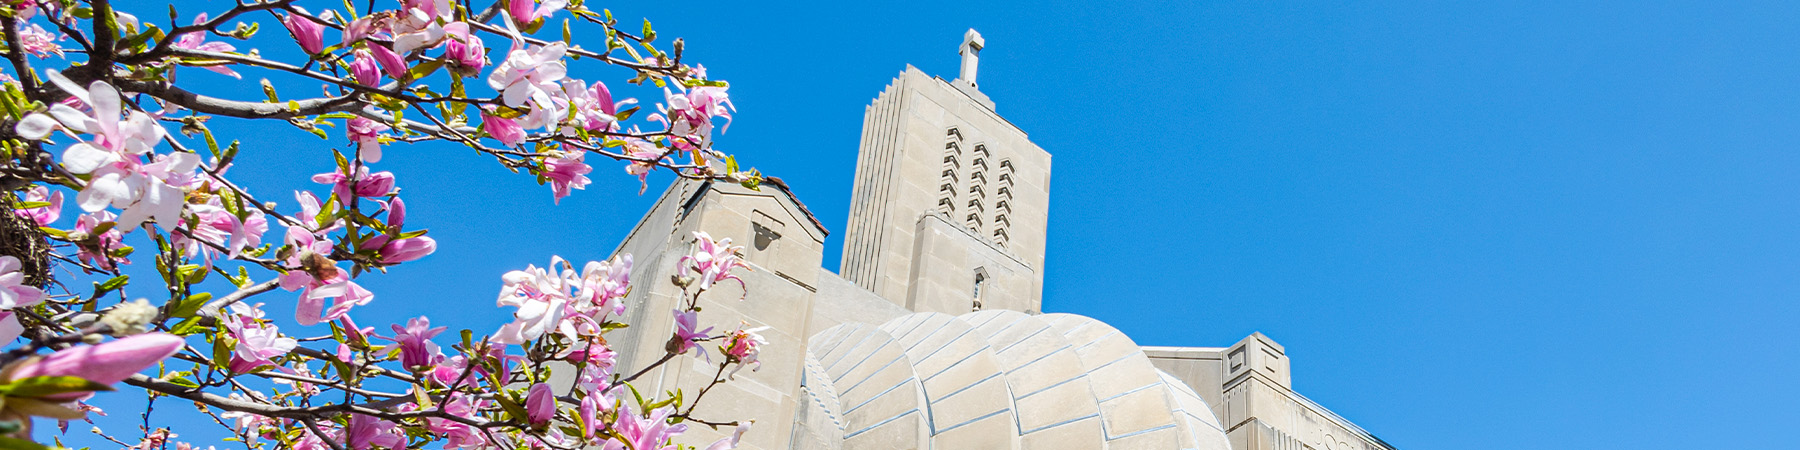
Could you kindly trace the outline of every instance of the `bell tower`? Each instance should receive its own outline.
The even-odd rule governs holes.
[[[957,78],[949,81],[929,75],[909,65],[867,106],[840,276],[907,309],[960,314],[979,309],[1007,309],[1035,313],[1041,310],[1042,269],[1046,242],[1051,155],[1030,141],[1027,134],[996,113],[994,103],[976,84],[980,52],[986,47],[982,35],[970,28],[959,46],[961,62]]]

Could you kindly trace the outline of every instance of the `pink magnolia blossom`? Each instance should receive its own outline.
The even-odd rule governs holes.
[[[663,407],[650,412],[648,418],[629,411],[622,411],[614,425],[613,431],[617,439],[634,450],[666,450],[676,448],[671,445],[667,445],[672,438],[685,432],[687,428],[686,424],[668,425],[668,417],[674,413],[673,407]]]
[[[696,242],[696,249],[694,254],[683,257],[680,262],[686,270],[694,272],[700,289],[710,289],[715,283],[726,280],[736,280],[742,285],[744,281],[729,272],[736,267],[748,267],[747,263],[743,262],[738,255],[742,248],[741,246],[732,246],[730,238],[715,241],[705,232],[695,231],[694,235]]]
[[[44,60],[53,54],[59,57],[64,56],[64,50],[55,42],[58,40],[57,35],[53,34],[36,24],[32,24],[27,28],[21,28],[18,34],[21,42],[21,46],[25,52],[36,56]]]
[[[395,51],[402,53],[408,53],[420,48],[434,48],[443,42],[447,34],[446,29],[440,22],[448,23],[455,20],[454,9],[450,0],[402,0],[404,8],[394,22],[393,27]]]
[[[332,244],[309,231],[298,227],[290,227],[286,235],[286,244],[296,249],[284,263],[287,271],[278,279],[282,288],[289,291],[302,290],[296,309],[296,319],[301,325],[310,326],[323,322],[348,318],[348,312],[352,307],[369,304],[375,296],[347,278],[344,271],[335,266],[336,262],[326,257],[332,251]],[[352,333],[361,331],[350,326]]]
[[[262,237],[268,230],[268,222],[264,213],[256,209],[249,209],[243,219],[221,207],[213,205],[194,205],[191,209],[198,222],[193,224],[190,231],[185,218],[171,234],[171,242],[178,247],[183,247],[188,255],[196,255],[205,254],[209,261],[218,253],[213,246],[202,245],[202,241],[227,249],[227,256],[235,258],[242,251],[260,246]]]
[[[473,383],[480,375],[481,371],[473,371],[467,378],[463,377],[468,360],[464,356],[458,355],[453,357],[443,358],[438,358],[438,362],[432,367],[428,377],[439,386],[466,386]]]
[[[392,129],[388,125],[362,117],[354,117],[347,121],[347,129],[349,138],[358,145],[359,154],[363,161],[371,163],[379,162],[383,157],[382,148],[379,140],[381,133]]]
[[[538,383],[531,386],[527,395],[526,408],[529,422],[533,424],[540,424],[547,423],[554,418],[557,408],[555,396],[548,384],[544,383]]]
[[[117,219],[111,212],[100,211],[79,216],[71,240],[76,240],[79,248],[77,254],[79,259],[100,269],[107,270],[115,269],[117,264],[130,264],[129,260],[122,256],[117,257],[111,256],[125,247],[122,242],[123,232],[116,226],[97,236],[92,233],[101,223],[113,222]],[[77,235],[86,237],[81,239],[72,239]]]
[[[13,256],[0,256],[0,312],[5,317],[0,317],[0,343],[10,342],[22,333],[22,326],[12,312],[13,309],[34,305],[41,302],[45,296],[44,292],[39,288],[23,284],[24,278],[22,261]]]
[[[128,450],[160,450],[166,447],[168,441],[180,435],[171,432],[166,428],[159,428],[155,430],[148,432],[141,440],[138,445],[128,448]]]
[[[444,57],[455,71],[464,76],[475,76],[486,66],[487,62],[485,46],[479,36],[470,32],[467,24],[463,22],[456,22],[444,26],[448,39],[446,40]]]
[[[509,146],[517,146],[524,138],[524,130],[516,120],[491,114],[487,111],[482,111],[482,129],[494,138]]]
[[[316,55],[322,52],[324,48],[323,41],[323,26],[299,14],[289,14],[283,20],[283,24],[303,50],[309,55]]]
[[[753,371],[760,368],[759,354],[763,346],[767,344],[766,340],[756,332],[768,329],[768,327],[758,327],[758,328],[734,330],[726,335],[726,342],[722,348],[728,359],[738,362],[739,366],[732,371],[733,375],[745,365],[751,365]]]
[[[272,418],[258,414],[238,411],[227,411],[219,414],[221,418],[230,421],[234,429],[240,431],[249,438],[249,442],[254,444],[259,437],[269,437],[264,435],[265,429],[279,426],[279,422]],[[230,399],[249,402],[251,398],[235,392],[230,394]],[[258,393],[257,398],[262,398],[262,394]]]
[[[321,286],[313,287],[309,286],[302,294],[297,304],[296,319],[301,325],[310,326],[326,321],[331,321],[346,318],[350,309],[370,303],[375,298],[373,294],[352,281],[342,278],[340,270],[339,278]]]
[[[427,418],[428,430],[435,434],[446,437],[443,443],[445,449],[483,449],[488,447],[485,433],[480,429],[448,419]],[[491,401],[481,400],[471,395],[456,395],[442,406],[446,413],[461,417],[473,417]]]
[[[700,86],[678,94],[665,88],[665,103],[657,105],[660,113],[650,116],[649,120],[664,123],[675,136],[671,138],[671,146],[685,150],[701,150],[710,148],[715,124],[714,117],[723,117],[727,122],[719,129],[722,133],[728,128],[732,112],[736,109],[729,100],[726,87]]]
[[[606,347],[605,343],[592,343],[582,349],[570,353],[569,358],[571,363],[579,362],[584,363],[578,376],[576,387],[581,390],[590,392],[595,391],[606,385],[617,361],[617,353]]]
[[[412,369],[427,368],[436,363],[441,356],[438,346],[429,340],[447,329],[447,327],[430,328],[430,320],[426,317],[422,316],[417,318],[409,319],[405,327],[396,324],[390,326],[396,335],[392,338],[384,338],[395,342],[400,346],[402,365]]]
[[[168,227],[177,222],[185,202],[185,195],[181,187],[196,183],[194,171],[199,162],[198,156],[188,153],[157,154],[146,164],[140,155],[149,154],[166,133],[153,118],[140,111],[133,111],[121,121],[122,101],[117,90],[103,81],[96,81],[84,89],[54,70],[46,70],[46,78],[90,109],[86,114],[62,102],[52,105],[48,114],[35,112],[22,119],[16,128],[20,135],[33,140],[42,139],[59,129],[69,132],[90,134],[94,139],[76,143],[64,151],[63,166],[74,174],[91,174],[88,182],[76,199],[85,211],[98,212],[110,206],[123,209],[119,218],[119,227],[130,230],[149,218]]]
[[[654,144],[639,138],[629,137],[625,139],[626,154],[632,160],[627,165],[625,169],[627,173],[638,177],[641,183],[640,194],[647,188],[647,179],[648,175],[664,157],[663,152],[656,148]]]
[[[121,209],[118,220],[118,227],[129,230],[148,220],[167,226],[178,223],[185,206],[186,196],[182,187],[193,184],[200,157],[190,153],[177,152],[156,156],[153,162],[144,165],[118,164],[107,165],[93,172],[88,184],[77,196],[77,202],[85,211],[98,212],[109,206]]]
[[[59,129],[74,133],[92,134],[94,139],[71,146],[64,154],[66,167],[73,173],[88,174],[103,164],[120,162],[128,155],[142,155],[149,152],[159,143],[166,133],[154,119],[141,111],[132,111],[122,120],[123,107],[119,92],[112,85],[96,80],[85,89],[55,70],[45,70],[47,79],[72,96],[73,101],[90,109],[86,113],[67,103],[52,104],[48,113],[32,113],[23,118],[15,130],[26,139],[41,140]]]
[[[317,174],[312,177],[313,182],[333,185],[333,193],[337,195],[340,201],[347,202],[354,192],[354,196],[367,198],[386,196],[394,193],[395,177],[391,172],[384,171],[371,174],[366,166],[356,165],[353,176],[341,170],[337,172]]]
[[[514,315],[514,322],[504,326],[494,336],[496,341],[506,344],[520,344],[539,337],[560,327],[567,313],[566,309],[571,300],[565,280],[555,274],[557,267],[568,265],[561,257],[553,257],[551,267],[547,270],[531,266],[524,270],[509,272],[503,275],[504,284],[497,300],[497,306],[518,308]]]
[[[391,15],[369,14],[355,20],[346,26],[342,35],[341,45],[346,48],[367,38],[376,36],[391,37],[392,27]]]
[[[225,42],[205,42],[207,32],[201,31],[180,34],[173,46],[177,48],[210,52],[223,53],[235,51],[235,47]],[[241,75],[225,65],[207,65],[201,67],[207,70],[240,79]],[[195,19],[193,23],[197,25],[205,24],[209,18],[207,14],[201,12]]]
[[[104,385],[112,385],[176,353],[183,344],[183,338],[170,334],[157,332],[136,335],[95,345],[74,347],[58,351],[40,360],[27,362],[21,367],[11,372],[10,379],[15,380],[41,376],[73,376]],[[91,396],[91,392],[71,392],[44,397],[47,399],[65,401],[81,400]]]
[[[405,449],[406,436],[393,422],[366,415],[352,413],[348,425],[343,432],[348,449],[359,450],[367,450],[377,446],[388,449],[397,450]]]
[[[23,333],[23,326],[18,319],[13,311],[8,310],[6,311],[0,311],[0,343],[10,343],[17,338]]]
[[[598,431],[605,425],[604,419],[600,414],[612,405],[610,401],[602,402],[606,399],[598,392],[589,392],[589,394],[581,400],[576,411],[577,419],[583,442],[591,445],[597,443],[595,438]]]
[[[574,126],[593,132],[615,131],[618,127],[617,113],[620,107],[636,103],[636,99],[627,99],[615,102],[604,83],[596,82],[590,87],[586,86],[580,80],[566,79],[562,81],[563,97],[566,97],[573,112],[571,116]],[[564,133],[573,134],[572,130]]]
[[[229,335],[237,341],[229,367],[235,373],[248,373],[260,367],[274,365],[272,359],[289,353],[297,347],[297,340],[281,335],[277,326],[259,321],[263,314],[259,308],[261,304],[250,306],[241,302],[232,304],[231,308],[234,314],[225,323]]]
[[[379,70],[374,56],[368,48],[355,50],[352,54],[354,58],[349,67],[353,80],[366,86],[375,87],[381,87]]]
[[[751,428],[751,424],[747,420],[735,427],[733,433],[729,436],[721,439],[708,446],[705,450],[731,450],[737,448],[741,441],[743,435]]]
[[[694,341],[700,339],[706,339],[713,328],[709,327],[697,330],[698,324],[697,312],[675,310],[673,312],[677,327],[674,337],[677,347],[674,353],[685,354],[690,350],[701,347]],[[708,356],[703,348],[700,355]]]
[[[579,300],[578,309],[596,309],[605,314],[622,314],[625,310],[624,298],[630,288],[630,274],[633,262],[632,255],[624,253],[605,262],[590,262],[584,266],[581,278],[577,283],[577,290],[574,299]]]
[[[38,185],[25,192],[24,202],[46,202],[50,205],[41,207],[17,209],[15,211],[19,216],[30,219],[39,226],[47,226],[59,218],[61,213],[64,201],[64,194],[60,191],[53,192],[45,186]]]
[[[25,22],[35,17],[38,11],[38,0],[17,0],[6,2],[7,4],[21,22]]]
[[[560,203],[560,199],[569,196],[572,189],[583,189],[591,182],[585,175],[592,172],[592,167],[584,162],[585,152],[579,152],[561,157],[545,159],[543,176],[551,181],[555,203]]]
[[[409,68],[405,62],[403,57],[385,46],[371,42],[367,46],[379,66],[388,76],[396,81],[401,81],[406,79]]]
[[[388,233],[365,240],[361,248],[365,250],[373,249],[377,251],[382,263],[395,264],[416,260],[435,252],[436,244],[434,239],[423,236],[399,238],[402,233],[405,214],[405,204],[398,196],[386,204],[388,212],[387,221]]]
[[[328,233],[342,227],[344,219],[340,218],[324,224],[319,223],[322,206],[320,201],[310,192],[302,191],[296,191],[295,196],[297,201],[301,207],[301,211],[293,216],[307,229],[318,234]]]
[[[280,286],[288,291],[321,286],[329,282],[342,278],[341,270],[336,267],[336,263],[327,256],[332,252],[333,243],[302,227],[289,227],[284,237],[285,244],[294,249],[282,265],[288,271],[279,278]]]
[[[546,19],[554,13],[563,9],[567,6],[567,0],[545,0],[540,4],[533,0],[509,0],[508,7],[509,14],[521,28],[525,28],[541,19]]]
[[[508,21],[508,28],[515,41],[506,59],[498,65],[488,78],[489,87],[502,92],[503,103],[508,107],[523,107],[528,99],[543,107],[549,107],[554,103],[551,98],[552,92],[561,93],[560,81],[567,75],[567,68],[563,59],[568,50],[566,42],[556,41],[544,46],[535,46],[529,49],[523,48],[522,39]]]

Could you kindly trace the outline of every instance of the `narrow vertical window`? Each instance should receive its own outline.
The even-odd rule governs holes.
[[[980,272],[976,272],[974,281],[972,297],[973,297],[972,311],[980,311],[982,308],[982,293],[983,285],[986,280],[986,275]]]

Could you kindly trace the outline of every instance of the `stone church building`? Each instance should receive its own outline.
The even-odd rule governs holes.
[[[962,64],[957,78],[948,81],[908,66],[867,106],[839,274],[820,268],[827,230],[778,179],[754,191],[734,184],[681,180],[669,187],[618,250],[636,257],[629,323],[620,339],[621,367],[642,367],[661,355],[681,291],[667,282],[699,230],[741,245],[752,270],[738,270],[750,290],[744,301],[735,283],[725,284],[702,299],[704,327],[769,326],[761,367],[713,390],[698,416],[756,421],[741,448],[828,450],[1016,449],[1386,450],[1393,447],[1293,390],[1285,348],[1260,333],[1222,347],[1143,347],[1106,323],[1078,315],[1046,312],[1041,309],[1052,156],[1001,115],[976,82],[982,37],[970,29],[961,48]],[[702,361],[682,359],[634,384],[643,392],[683,389],[691,396],[716,370]],[[697,427],[681,440],[702,445],[728,432]]]

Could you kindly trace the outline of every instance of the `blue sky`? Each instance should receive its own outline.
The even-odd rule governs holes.
[[[686,37],[689,58],[729,82],[739,115],[718,145],[770,174],[784,178],[830,229],[843,229],[864,105],[906,64],[953,77],[962,31],[973,26],[986,36],[980,81],[1001,112],[1056,158],[1044,309],[1105,319],[1144,345],[1224,346],[1258,330],[1288,347],[1296,389],[1402,448],[1774,448],[1796,420],[1800,369],[1799,240],[1800,88],[1800,4],[1789,2],[1503,2],[1250,2],[968,3],[964,2],[724,4],[672,3],[614,7],[618,17],[650,17],[664,37]],[[654,198],[665,176],[645,195],[616,166],[600,164],[594,185],[553,207],[548,190],[454,146],[392,148],[379,167],[396,172],[409,204],[409,225],[431,227],[440,252],[364,283],[381,297],[357,315],[370,325],[430,312],[440,323],[486,331],[502,322],[489,306],[503,273],[559,254],[576,261],[604,258]],[[279,126],[217,124],[249,141],[235,174],[267,198],[292,203],[284,192],[309,186],[305,176],[330,170],[329,143]],[[254,85],[191,69],[182,75],[222,95],[260,98]],[[267,53],[292,52],[292,42],[260,38],[252,44]],[[182,15],[227,7],[213,1],[184,3]],[[834,269],[842,243],[832,236],[824,265]],[[598,70],[576,76],[614,81],[629,75]],[[286,306],[291,294],[275,293],[260,300]]]

